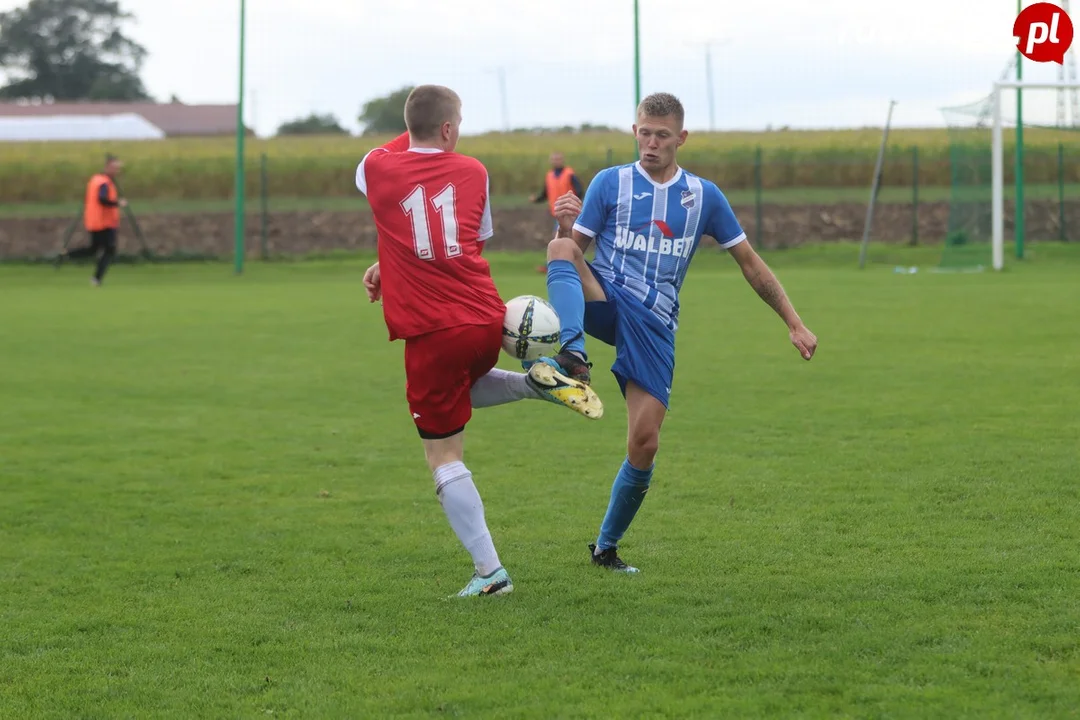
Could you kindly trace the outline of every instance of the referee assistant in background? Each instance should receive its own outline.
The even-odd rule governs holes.
[[[557,200],[571,190],[580,199],[584,197],[584,189],[573,168],[565,165],[563,153],[553,152],[550,156],[551,169],[546,173],[543,187],[540,192],[530,198],[535,203],[540,203],[546,200],[549,206],[549,211],[553,219],[553,232],[558,233],[558,222],[555,218],[554,206]],[[547,269],[546,264],[535,267],[537,272],[546,273]]]
[[[91,283],[99,287],[117,251],[117,234],[120,222],[120,209],[127,206],[127,201],[120,197],[115,180],[123,164],[114,155],[107,155],[103,171],[92,176],[86,187],[84,206],[84,225],[90,236],[90,245],[64,253],[65,258],[77,258],[92,257],[101,252]]]
[[[555,217],[554,207],[557,200],[568,192],[573,191],[578,198],[583,198],[584,192],[582,185],[572,167],[565,166],[563,154],[558,152],[553,152],[550,157],[551,169],[546,173],[544,185],[540,192],[531,198],[534,203],[539,203],[547,201],[554,224],[554,229],[558,231],[558,223]]]

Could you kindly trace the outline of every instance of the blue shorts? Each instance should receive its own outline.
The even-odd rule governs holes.
[[[590,264],[590,268],[607,296],[607,302],[585,302],[584,331],[590,336],[616,348],[616,357],[611,369],[625,398],[627,381],[632,381],[669,408],[669,403],[675,364],[675,333],[637,297],[626,289],[602,278]]]

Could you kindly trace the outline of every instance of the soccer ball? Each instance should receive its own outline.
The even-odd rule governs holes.
[[[559,345],[560,321],[555,309],[544,299],[533,295],[522,295],[514,298],[507,302],[503,325],[502,348],[511,356],[522,361],[534,361],[543,356],[552,356],[557,352]]]

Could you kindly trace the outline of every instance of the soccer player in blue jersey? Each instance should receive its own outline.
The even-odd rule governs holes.
[[[575,380],[590,383],[590,365],[585,346],[585,334],[615,347],[616,357],[611,369],[626,400],[628,415],[627,454],[615,478],[597,541],[589,545],[593,564],[618,571],[638,572],[620,559],[616,548],[642,503],[652,479],[661,426],[668,410],[675,363],[675,336],[679,313],[679,289],[704,234],[714,238],[738,263],[747,282],[787,325],[790,339],[805,360],[812,359],[818,340],[798,316],[777,278],[749,243],[725,196],[714,183],[680,168],[675,155],[686,140],[683,105],[667,92],[650,95],[640,103],[634,128],[639,150],[639,162],[601,170],[590,183],[583,202],[570,192],[560,198],[555,211],[561,228],[548,247],[547,283],[549,300],[561,319],[560,353],[544,360]],[[583,254],[593,240],[597,245],[592,263]]]

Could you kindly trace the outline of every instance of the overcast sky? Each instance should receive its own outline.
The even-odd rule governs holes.
[[[262,135],[271,134],[281,122],[312,112],[332,113],[352,131],[363,102],[408,84],[437,83],[454,87],[465,101],[463,132],[476,133],[503,127],[592,123],[628,127],[633,119],[633,0],[247,0],[246,120]],[[767,126],[818,127],[881,126],[890,98],[898,101],[893,118],[895,126],[943,125],[942,106],[972,102],[987,95],[1013,53],[1012,29],[1016,0],[762,0],[761,5],[740,0],[640,0],[642,93],[665,90],[682,97],[690,129],[709,128],[705,41],[728,39],[711,50],[716,129],[760,129]],[[120,0],[137,18],[128,31],[150,51],[142,74],[149,91],[161,101],[175,94],[188,103],[236,101],[238,89],[239,0]],[[1025,64],[1025,78],[1055,80],[1057,65]],[[505,72],[507,118],[503,112],[498,70]],[[21,0],[0,0],[0,10],[17,7]]]

